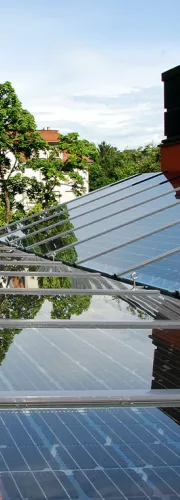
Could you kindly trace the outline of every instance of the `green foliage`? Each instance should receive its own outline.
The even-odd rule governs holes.
[[[79,138],[79,134],[74,132],[66,135],[59,135],[59,143],[58,150],[61,152],[65,151],[67,154],[64,163],[63,171],[64,170],[68,176],[71,171],[72,188],[75,194],[78,196],[84,192],[83,186],[84,180],[81,174],[82,171],[87,171],[91,162],[98,159],[98,152],[95,144],[88,141],[84,139],[83,140]]]
[[[36,128],[34,117],[26,110],[22,106],[10,82],[6,82],[0,85],[0,189],[1,193],[0,206],[0,223],[8,223],[11,221],[27,215],[26,211],[27,199],[30,203],[33,210],[34,203],[40,205],[41,209],[57,204],[56,197],[56,191],[62,182],[72,186],[72,191],[79,196],[85,192],[84,183],[82,172],[88,168],[89,158],[97,156],[97,150],[94,144],[89,143],[87,140],[80,140],[77,133],[68,134],[59,136],[59,142],[58,146],[50,148],[47,143],[43,140]],[[41,181],[37,180],[36,175],[29,177],[27,169],[28,168],[41,173]],[[59,153],[65,150],[67,154],[64,161],[60,160]],[[49,152],[45,158],[39,158],[39,151]],[[23,201],[17,201],[17,195],[21,195]]]
[[[0,225],[1,227],[4,223],[5,219],[5,207],[4,203],[2,203],[1,199],[0,202]]]
[[[0,188],[1,192],[0,207],[0,225],[25,217],[26,213],[27,199],[31,206],[30,211],[34,213],[43,209],[57,204],[56,197],[56,191],[62,182],[70,186],[77,197],[85,192],[83,171],[89,170],[90,191],[112,183],[137,173],[157,171],[160,169],[159,148],[152,145],[137,149],[121,151],[103,141],[97,148],[95,144],[80,138],[77,132],[59,136],[58,146],[49,148],[48,144],[42,139],[36,128],[34,117],[26,110],[22,106],[10,82],[0,83]],[[49,151],[45,158],[39,158],[39,151]],[[29,176],[27,168],[34,170],[34,176]],[[41,181],[37,180],[36,173],[41,172]],[[60,153],[65,152],[64,160],[60,159]],[[21,202],[16,198],[20,195]]]
[[[52,304],[51,319],[70,319],[72,315],[79,315],[83,312],[88,310],[90,306],[91,300],[90,296],[59,296],[48,297],[48,299]],[[39,278],[38,283],[41,288],[72,288],[72,281],[70,277],[64,278],[56,277]]]
[[[44,297],[26,296],[7,296],[5,297],[1,297],[0,304],[0,318],[7,319],[33,319],[41,307],[44,301]],[[0,343],[0,364],[1,364],[14,338],[14,335],[19,334],[22,330],[12,329],[1,329],[0,336],[4,339]]]
[[[54,319],[62,318],[63,315],[63,319],[70,319],[72,315],[79,315],[83,312],[88,310],[90,305],[91,300],[91,296],[70,296],[54,297],[49,300],[53,303],[53,308],[51,313],[51,317]]]
[[[130,176],[136,174],[155,172],[160,170],[160,149],[156,146],[152,145],[148,145],[143,148],[140,148],[132,150],[126,149],[122,152],[103,141],[98,147],[99,156],[97,161],[90,165],[89,172],[90,191],[94,190]]]
[[[72,315],[79,315],[88,310],[91,302],[91,297],[87,296],[49,296],[45,297],[41,296],[21,296],[11,296],[7,294],[7,296],[1,296],[0,301],[0,319],[34,319],[45,301],[49,301],[52,305],[51,316],[52,319],[70,319]],[[39,277],[38,282],[39,288],[71,288],[71,278],[51,277]],[[0,364],[1,364],[16,334],[20,334],[21,330],[13,329],[1,329],[0,336],[4,339],[0,343]],[[21,282],[20,273],[19,271],[19,283]]]
[[[0,84],[0,177],[1,203],[5,212],[5,220],[7,224],[11,218],[11,211],[16,208],[16,195],[24,193],[26,191],[28,184],[28,178],[22,176],[25,171],[25,160],[33,156],[37,156],[39,149],[44,150],[46,144],[36,129],[34,118],[28,111],[23,109],[21,104],[10,82],[5,82],[4,84]]]
[[[79,138],[79,134],[75,132],[66,135],[62,135],[62,133],[59,137],[59,150],[62,151],[67,151],[68,154],[69,152],[70,157],[70,161],[72,161],[75,167],[79,166],[79,165],[83,167],[88,165],[88,161],[87,163],[88,158],[93,158],[94,160],[97,155],[97,149],[94,143],[90,143],[90,142],[84,139],[83,140]]]
[[[68,262],[75,262],[77,259],[77,253],[75,248],[73,245],[77,240],[74,231],[74,227],[72,223],[69,219],[69,213],[67,209],[67,205],[63,205],[63,207],[59,206],[59,207],[51,211],[52,218],[49,225],[57,224],[56,227],[48,228],[47,221],[42,219],[38,223],[37,219],[36,227],[28,228],[25,239],[21,241],[21,245],[25,248],[29,247],[30,245],[34,245],[32,249],[36,254],[44,255],[55,250],[61,249],[69,244],[73,246],[69,248],[57,253],[55,258],[61,260]],[[11,233],[7,238],[7,242],[11,242]],[[34,235],[32,232],[40,230],[39,233]],[[51,237],[51,241],[46,241],[50,239]]]

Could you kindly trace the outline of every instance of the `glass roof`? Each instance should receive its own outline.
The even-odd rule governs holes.
[[[19,328],[1,329],[0,334],[2,338],[1,345],[1,367],[0,372],[1,390],[31,391],[68,390],[138,389],[151,388],[154,353],[155,349],[148,335],[152,335],[152,329],[141,331],[135,330],[122,332],[105,329],[81,329],[61,328],[33,327],[21,328],[21,322],[19,322]],[[18,317],[20,320],[26,318],[46,322],[50,319],[75,319],[78,315],[78,320],[89,322],[93,319],[110,321],[115,320],[137,319],[142,315],[134,312],[128,304],[120,299],[109,296],[91,297],[86,295],[65,297],[57,297],[19,296],[7,296],[0,298],[1,318],[13,319]],[[144,313],[143,317],[151,318]],[[132,368],[132,361],[135,356],[135,360]]]
[[[171,291],[179,290],[179,254],[178,183],[173,179],[173,186],[162,173],[149,176],[145,174],[113,185],[68,203],[0,229],[0,492],[0,499],[9,500],[71,499],[88,500],[108,499],[117,500],[121,498],[138,500],[146,498],[176,500],[180,495],[180,305],[179,298],[161,294],[158,289]],[[132,278],[132,271],[137,271],[138,277]],[[158,288],[152,290],[137,283]]]
[[[67,391],[127,390],[131,391],[142,390],[151,390],[156,370],[154,366],[157,344],[165,343],[166,357],[174,350],[176,359],[180,355],[174,346],[169,347],[169,338],[176,338],[179,331],[180,306],[178,300],[160,295],[158,290],[146,290],[132,287],[94,273],[87,273],[69,267],[61,263],[46,260],[36,256],[15,251],[8,252],[2,245],[0,249],[2,256],[0,274],[0,369],[1,391]],[[179,389],[180,372],[178,368],[174,388]],[[166,329],[158,328],[158,320],[165,321]],[[168,389],[166,375],[161,388]],[[177,322],[175,330],[171,330],[173,320]]]
[[[0,237],[1,241],[38,255],[45,256],[71,264],[110,275],[116,275],[123,280],[131,280],[131,270],[137,270],[139,283],[174,292],[180,288],[178,269],[179,265],[180,235],[179,199],[178,195],[180,191],[179,177],[168,179],[167,174],[158,173],[150,175],[144,174],[124,180],[91,193],[68,203],[63,204],[4,227],[0,228]]]

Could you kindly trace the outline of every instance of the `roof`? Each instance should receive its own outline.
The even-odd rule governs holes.
[[[177,226],[179,208],[176,190],[164,175],[160,174],[135,176],[77,199],[15,222],[0,229],[0,404],[1,474],[0,491],[6,499],[29,498],[29,491],[35,499],[97,499],[162,498],[175,499],[174,491],[180,496],[179,465],[180,409],[180,352],[179,343],[180,321],[180,299],[161,293],[160,288],[173,294],[179,282],[178,261],[171,259],[177,253],[179,233],[167,233],[164,238],[140,245],[150,232],[158,235]],[[138,275],[115,273],[116,269],[127,269],[128,264]],[[129,252],[125,238],[136,240],[137,246]],[[125,244],[125,251],[116,257],[113,252]],[[169,267],[165,264],[154,265],[170,258]],[[167,257],[161,257],[166,253],[175,252]],[[100,259],[107,254],[106,262]],[[137,284],[141,278],[143,286]],[[80,259],[85,259],[82,266]]]
[[[57,130],[52,130],[48,128],[46,129],[42,129],[38,131],[43,139],[51,145],[58,145],[59,131]],[[83,155],[82,154],[82,159],[87,161],[88,164],[92,164],[94,162],[91,159]],[[66,151],[64,151],[64,161],[67,161],[69,157],[69,153]]]
[[[178,398],[177,389],[180,383],[178,368],[180,357],[178,330],[171,329],[159,330],[156,319],[148,314],[141,318],[140,309],[129,307],[128,297],[139,303],[154,300],[158,317],[158,311],[165,310],[170,299],[163,296],[156,291],[136,289],[97,274],[79,271],[60,263],[55,262],[2,245],[0,249],[1,261],[1,278],[3,286],[0,290],[0,371],[1,386],[0,397],[1,476],[0,491],[13,500],[17,498],[28,498],[30,490],[36,499],[59,498],[66,500],[70,498],[114,499],[125,498],[153,498],[154,492],[162,499],[171,487],[180,493],[178,472],[179,454],[178,441],[180,434],[179,408],[173,405]],[[16,289],[7,283],[15,274],[25,280],[25,289],[20,288],[16,279]],[[177,314],[179,300],[171,299]],[[172,344],[169,331],[173,334]]]
[[[47,142],[51,144],[58,144],[59,132],[58,130],[44,129],[40,129],[42,130],[38,130],[38,131],[43,139]]]
[[[179,269],[180,261],[180,217],[178,216],[180,207],[180,200],[177,195],[180,189],[174,182],[177,177],[170,179],[161,172],[159,173],[137,175],[90,193],[84,196],[29,217],[5,227],[0,230],[0,240],[16,246],[24,250],[53,259],[60,260],[71,265],[93,271],[97,271],[125,282],[132,282],[132,272],[137,271],[137,283],[156,288],[174,294],[179,293],[180,287]]]

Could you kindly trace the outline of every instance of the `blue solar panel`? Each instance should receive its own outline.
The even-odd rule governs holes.
[[[61,278],[53,276],[54,263],[25,254],[15,257],[3,256],[2,248],[1,275],[0,286],[8,290],[0,292],[0,321],[12,320],[12,329],[5,326],[0,331],[0,372],[1,390],[13,395],[15,390],[19,394],[33,395],[37,398],[48,391],[62,395],[67,391],[93,391],[104,391],[111,395],[113,390],[128,392],[131,398],[140,389],[145,397],[147,392],[154,396],[154,389],[168,389],[178,390],[180,386],[180,353],[179,330],[137,329],[112,330],[105,325],[104,329],[62,328],[47,328],[46,321],[62,319],[96,320],[113,321],[145,319],[179,318],[179,302],[171,298],[165,299],[158,296],[142,298],[138,295],[140,309],[134,309],[136,290],[126,302],[109,295],[97,297],[87,295],[87,285],[91,288],[97,286],[90,273],[84,280],[72,277]],[[119,499],[133,500],[152,499],[176,500],[180,495],[180,408],[169,407],[161,409],[153,408],[73,409],[16,409],[2,410],[2,392],[0,400],[0,499],[9,500],[51,499],[56,500],[76,499],[80,500]],[[172,188],[162,174],[149,177],[145,174],[135,179],[129,179],[39,215],[33,216],[1,230],[1,239],[26,249],[33,244],[32,251],[44,255],[48,252],[56,258],[112,275],[116,274],[126,280],[133,280],[127,268],[138,269],[138,282],[172,291],[179,289],[179,253],[143,267],[143,262],[158,256],[179,246],[179,223],[178,218],[179,202],[174,190],[170,195],[165,193]],[[84,290],[84,296],[62,296],[61,289],[73,287]],[[138,238],[155,229],[155,234],[115,250],[114,246],[126,244],[129,238]],[[116,285],[111,281],[100,277],[99,288],[110,290]],[[40,290],[52,287],[58,291],[54,295],[40,296]],[[22,318],[30,321],[23,330],[20,322]],[[27,269],[37,272],[36,276],[26,276]],[[27,292],[28,287],[36,287],[36,295]],[[13,292],[9,287],[21,288],[22,294]],[[51,274],[45,277],[37,275],[43,270]],[[39,323],[35,329],[31,323],[34,317]],[[175,224],[171,228],[160,230],[166,224]],[[159,210],[158,214],[148,215],[153,210]],[[117,224],[122,227],[111,230]],[[158,199],[149,201],[153,196]],[[60,267],[67,270],[67,266]]]
[[[42,213],[20,221],[1,230],[1,240],[12,243],[21,248],[42,255],[52,256],[59,260],[111,275],[115,274],[123,279],[132,281],[128,270],[138,270],[139,282],[148,285],[153,286],[173,292],[180,288],[178,273],[179,259],[178,254],[148,266],[141,268],[142,264],[151,259],[155,259],[165,253],[180,247],[179,229],[180,225],[179,212],[179,200],[176,191],[179,182],[177,178],[170,180],[161,173],[149,176],[145,174],[106,187],[81,198]]]
[[[89,211],[94,208],[99,199],[103,199],[105,204],[108,198],[114,193],[122,192],[130,189],[130,192],[136,191],[136,184],[141,183],[148,178],[148,174],[143,174],[139,176],[133,176],[101,189],[93,192],[64,204],[53,207],[38,214],[33,215],[16,222],[10,224],[0,229],[0,235],[9,234],[17,230],[22,227],[25,233],[28,233],[30,227],[30,233],[37,229],[36,225],[38,225],[38,229],[44,221],[44,220],[48,219],[50,225],[54,219],[54,222],[57,222],[57,219],[63,219],[67,211],[70,216],[77,215],[77,211],[81,216],[83,206],[83,212]],[[161,174],[151,174],[152,182],[154,182],[157,177],[161,176]],[[81,207],[80,211],[78,212],[78,207]],[[113,199],[115,199],[115,195],[113,195]],[[135,187],[130,187],[133,185]]]
[[[138,283],[144,283],[150,286],[171,292],[178,291],[180,290],[180,280],[179,276],[180,262],[180,253],[167,257],[157,262],[148,265],[141,269],[137,267],[138,275]],[[122,277],[126,278],[131,281],[132,279],[131,274],[127,274]]]
[[[160,498],[175,499],[180,497],[180,426],[166,414],[157,409],[134,408],[130,409],[94,410],[20,410],[14,411],[8,410],[0,411],[0,436],[1,440],[0,457],[0,493],[4,499],[51,499],[55,500],[78,499],[110,499],[116,500],[120,498],[131,499]]]
[[[175,225],[177,226],[165,230],[154,235],[152,235],[137,242],[129,244],[120,249],[115,250],[95,258],[92,260],[88,259],[84,264],[89,268],[97,269],[100,271],[110,274],[116,274],[132,280],[131,275],[124,272],[128,268],[138,270],[138,266],[141,266],[142,263],[151,258],[155,258],[162,254],[180,246],[180,224]],[[162,260],[158,262],[148,266],[143,267],[138,273],[138,281],[161,289],[166,289],[170,291],[180,290],[179,263],[179,254]],[[116,234],[118,238],[118,231],[115,233],[113,242],[111,239],[113,246],[117,245]],[[136,223],[131,225],[132,232],[136,237]],[[169,211],[167,215],[173,218],[177,218],[175,211],[173,215]],[[155,218],[156,220],[156,214],[154,217],[154,224],[156,228]],[[92,250],[89,243],[89,254]],[[101,240],[97,238],[96,245]],[[85,248],[87,252],[88,241]],[[123,242],[123,234],[121,237]],[[143,226],[142,230],[145,230]]]
[[[169,251],[179,247],[179,200],[173,187],[173,181],[177,186],[178,179],[170,181],[161,173],[150,176],[144,174],[107,187],[69,203],[26,219],[1,230],[1,241],[6,240],[18,246],[32,251],[41,255],[55,255],[56,259],[71,263],[112,275],[116,274],[123,279],[131,280],[131,273],[128,275],[128,269],[138,270],[140,265],[139,282],[173,292],[180,287],[178,275],[178,255],[168,259],[171,264],[166,271],[163,267],[167,260],[144,267],[141,271],[141,265],[147,260],[154,259]],[[155,235],[145,236],[155,231]],[[131,243],[127,243],[136,239]]]

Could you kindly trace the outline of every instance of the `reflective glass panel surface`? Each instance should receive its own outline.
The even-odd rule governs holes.
[[[176,291],[180,292],[180,280],[179,276],[180,262],[180,254],[179,252],[174,255],[164,258],[158,261],[148,265],[140,269],[137,268],[138,280],[139,283],[146,283],[147,285],[159,288],[163,290],[172,292]],[[131,273],[130,273],[123,276],[123,278],[132,281]]]
[[[147,179],[150,176],[147,174],[143,174],[141,175],[133,176],[106,187],[90,193],[81,197],[74,199],[66,204],[66,203],[52,207],[48,210],[45,210],[37,214],[32,215],[26,218],[20,219],[19,221],[15,222],[3,227],[0,231],[0,235],[7,234],[23,227],[25,230],[24,226],[33,226],[37,223],[43,221],[43,220],[57,215],[72,209],[81,205],[88,204],[95,200],[99,197],[106,197],[109,193],[121,190],[122,191],[132,185],[140,182]],[[151,178],[155,177],[160,178],[163,176],[160,174],[151,174]]]
[[[138,269],[138,265],[143,264],[146,260],[157,257],[180,246],[180,226],[178,223],[176,226],[165,230],[150,236],[131,244],[129,244],[124,247],[107,253],[91,260],[86,260],[85,265],[89,268],[105,272],[109,274],[114,273],[118,275],[126,275],[125,270],[129,270]],[[175,290],[175,283],[177,281],[180,286],[179,278],[177,274],[177,267],[174,269],[175,281],[172,280],[172,276],[166,272],[166,268],[164,266],[163,274],[166,279],[170,278],[173,282],[171,288],[171,283],[167,286],[171,291]],[[156,286],[163,288],[161,285],[161,277],[157,274],[155,277],[159,279],[159,286],[156,281]],[[158,265],[154,269],[153,273],[158,273]],[[161,270],[164,263],[166,267],[166,259],[161,263]],[[144,266],[143,270],[144,276],[146,272],[146,269]],[[148,279],[144,281],[146,284],[150,284]],[[115,245],[115,239],[114,241],[114,247]]]
[[[126,408],[75,410],[54,410],[50,408],[46,410],[0,410],[0,437],[1,441],[0,460],[0,493],[2,498],[6,500],[32,499],[37,500],[50,499],[57,500],[78,499],[90,499],[94,500],[103,499],[112,500],[127,499],[160,499],[177,500],[180,495],[180,440],[179,409],[137,408]]]
[[[74,242],[80,241],[91,236],[95,236],[103,231],[111,229],[121,224],[124,224],[139,217],[143,214],[145,216],[153,211],[157,211],[171,205],[175,205],[174,212],[177,218],[177,201],[173,192],[167,195],[166,193],[173,190],[166,183],[158,186],[154,186],[152,190],[144,192],[141,195],[139,192],[131,197],[123,200],[116,195],[111,203],[111,196],[108,197],[108,205],[106,200],[100,205],[98,211],[91,207],[89,211],[78,215],[73,214],[67,222],[58,221],[53,221],[54,227],[51,227],[52,220],[44,227],[34,231],[34,227],[29,229],[29,234],[19,241],[23,249],[29,247],[40,251],[40,247],[39,243],[48,239],[54,242],[57,248],[59,244],[58,239],[61,235],[62,239],[62,246]],[[163,195],[154,201],[155,197]],[[159,222],[161,213],[163,216],[163,210],[159,215]]]
[[[19,321],[19,328],[4,328],[0,330],[1,340],[1,364],[0,368],[1,390],[48,390],[113,389],[150,388],[151,384],[154,347],[150,338],[151,330],[139,332],[105,330],[58,328],[47,328],[44,323],[44,328],[34,327],[22,328]],[[149,315],[140,311],[131,310],[131,306],[120,298],[108,296],[92,297],[86,295],[78,296],[50,296],[46,297],[34,296],[0,296],[0,319],[33,319],[43,322],[53,319],[77,319],[81,321],[101,320],[112,321],[146,318],[151,319]],[[132,360],[136,352],[135,364],[132,369]]]
[[[169,298],[145,297],[138,295],[136,308],[132,305],[136,300],[137,293],[125,301],[116,296],[87,296],[86,291],[81,295],[60,296],[57,289],[57,295],[47,297],[35,295],[8,295],[8,289],[6,295],[0,295],[0,322],[6,319],[4,326],[0,328],[0,356],[1,364],[0,368],[1,390],[19,391],[80,390],[150,390],[156,369],[154,362],[158,342],[163,343],[169,365],[168,376],[163,358],[160,370],[164,373],[164,388],[168,387],[165,382],[170,375],[170,369],[175,371],[175,388],[179,388],[180,380],[180,372],[179,365],[180,353],[178,340],[179,330],[157,331],[151,328],[139,330],[136,326],[136,321],[168,318],[167,311],[172,309],[170,319],[179,317],[179,302],[175,300],[172,306]],[[102,321],[106,323],[114,321],[134,321],[134,326],[130,329],[111,329],[108,325],[103,328],[91,329],[91,321]],[[89,327],[72,328],[69,323],[67,328],[53,327],[47,325],[48,320],[69,320],[88,321]],[[29,320],[29,324],[25,327],[21,326],[21,320]],[[177,364],[171,362],[173,349]],[[7,325],[8,320],[12,320],[11,327]],[[13,320],[18,321],[18,325],[14,326]],[[23,281],[19,281],[19,287],[23,286]],[[46,278],[46,287],[48,287],[48,278]],[[37,327],[33,321],[39,322]]]
[[[90,211],[98,209],[102,205],[116,201],[116,198],[126,197],[134,194],[136,191],[145,189],[148,181],[153,185],[159,184],[163,179],[163,175],[159,174],[153,174],[150,176],[147,174],[143,174],[137,177],[138,181],[134,178],[130,178],[126,180],[110,186],[99,191],[91,193],[81,198],[78,198],[72,202],[62,205],[60,205],[45,212],[41,212],[40,214],[35,216],[35,221],[33,218],[23,219],[1,229],[0,232],[1,240],[14,242],[16,238],[20,238],[36,230],[42,229],[48,225],[74,217],[79,216]]]
[[[23,225],[23,220],[16,224],[17,231],[13,232],[11,224],[7,229],[9,235],[1,236],[1,240],[6,239],[13,245],[28,252],[33,252],[37,255],[50,257],[54,259],[111,275],[117,275],[126,280],[131,280],[131,270],[141,269],[143,263],[179,248],[180,201],[177,189],[179,189],[179,182],[177,178],[168,180],[164,175],[155,174],[151,176],[144,174],[135,178],[131,178],[88,195],[74,201],[69,206],[62,205],[47,213],[39,214],[39,220],[35,221],[31,218],[30,223]],[[170,271],[164,269],[162,274],[163,259],[162,264],[147,268],[147,273],[144,267],[138,282],[173,292],[180,287],[177,275],[177,267],[173,268],[173,264],[178,257],[172,257]]]

